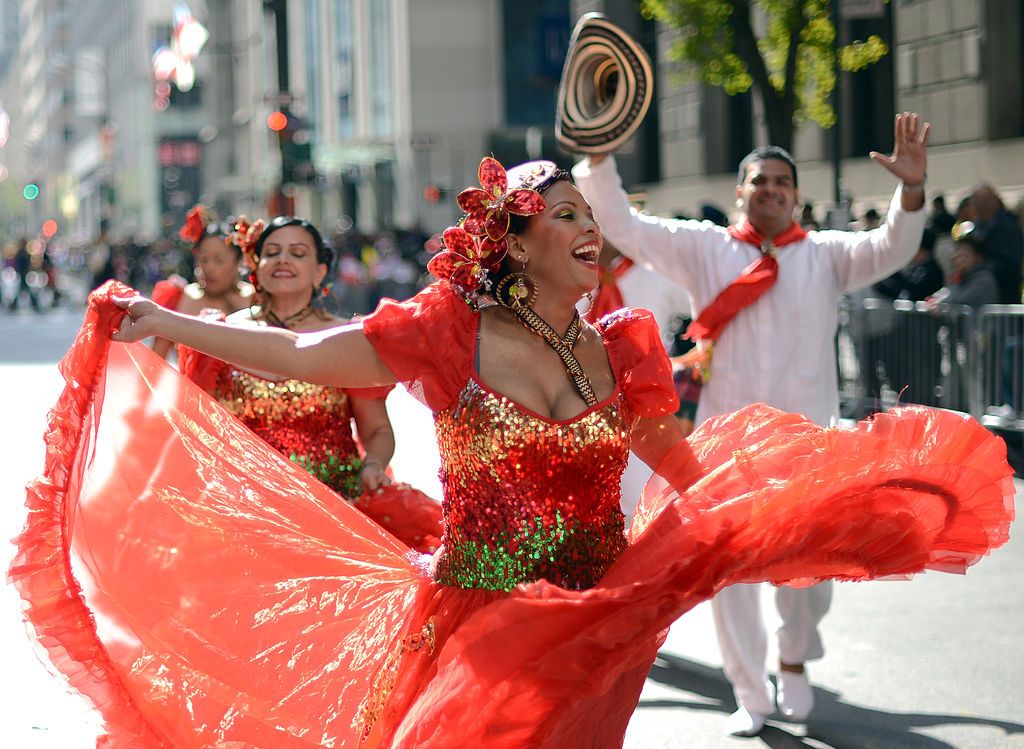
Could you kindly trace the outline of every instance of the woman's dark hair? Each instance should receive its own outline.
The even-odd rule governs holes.
[[[242,256],[242,248],[228,239],[233,231],[233,221],[220,221],[212,220],[205,226],[203,234],[193,248],[193,252],[197,252],[201,243],[210,238],[220,239],[230,248],[234,251],[239,260]]]
[[[292,216],[277,216],[269,223],[258,238],[254,250],[257,257],[261,256],[263,246],[270,235],[280,229],[291,226],[297,226],[307,231],[314,240],[317,262],[327,265],[328,269],[327,277],[329,278],[335,256],[334,250],[325,243],[319,231],[308,219]]]
[[[574,185],[574,181],[570,172],[563,169],[557,169],[545,180],[537,185],[534,189],[543,195],[546,190],[558,182],[567,182]],[[500,281],[515,271],[510,264],[510,258],[506,255],[494,275],[492,288],[496,288]],[[531,217],[510,214],[509,233],[520,234],[525,230]]]
[[[558,182],[568,182],[574,185],[574,181],[570,172],[563,169],[557,169],[545,180],[537,185],[534,189],[538,192],[542,194],[553,185]],[[510,216],[509,233],[521,234],[525,229],[531,217],[512,214]]]

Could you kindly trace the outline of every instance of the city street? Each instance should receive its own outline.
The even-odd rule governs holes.
[[[628,749],[747,747],[836,749],[1024,749],[1024,546],[1018,521],[1010,543],[962,577],[932,573],[912,580],[837,585],[832,610],[822,625],[828,655],[809,667],[818,707],[807,725],[772,720],[758,739],[731,739],[722,734],[725,717],[736,707],[723,675],[707,604],[678,621],[650,675],[625,740]],[[5,499],[0,517],[0,536],[11,539],[23,524],[23,485],[40,471],[45,414],[62,386],[55,364],[72,339],[82,313],[63,309],[46,314],[0,312],[0,387],[5,396],[4,427],[0,433],[0,485]],[[60,682],[47,674],[30,647],[19,620],[19,599],[8,585],[0,596],[0,629],[5,677],[0,688],[2,746],[16,748],[77,749],[94,745],[96,722],[79,699],[67,695]],[[437,459],[429,414],[402,391],[394,393],[388,403],[399,441],[395,462],[395,475],[437,496]],[[12,546],[0,544],[0,562],[5,570],[10,562]]]

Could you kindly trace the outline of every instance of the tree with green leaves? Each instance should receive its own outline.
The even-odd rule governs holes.
[[[724,89],[731,96],[753,89],[763,105],[770,142],[791,151],[795,126],[810,120],[827,129],[836,122],[830,96],[836,83],[836,29],[830,17],[830,3],[839,0],[641,0],[642,13],[679,32],[668,57],[681,65],[684,77]],[[839,62],[843,70],[854,72],[874,64],[889,51],[884,41],[875,35],[839,48]]]

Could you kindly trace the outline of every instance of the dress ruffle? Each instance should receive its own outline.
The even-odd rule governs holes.
[[[154,286],[151,297],[154,302],[170,310],[177,310],[184,293],[185,285],[185,281],[180,277],[176,276],[169,279],[158,281]]]
[[[448,406],[461,390],[471,371],[476,342],[472,332],[476,328],[475,313],[461,296],[447,282],[439,281],[427,287],[406,302],[384,299],[374,312],[361,320],[365,335],[394,376],[416,397],[435,412]]]
[[[263,747],[618,747],[665,626],[727,584],[760,580],[805,584],[822,578],[861,579],[935,569],[958,571],[1006,540],[1014,490],[1002,443],[975,423],[950,413],[915,408],[876,418],[852,431],[822,430],[806,420],[759,405],[705,424],[690,440],[705,470],[683,495],[651,485],[631,530],[631,544],[594,589],[572,592],[544,582],[520,585],[511,594],[440,586],[428,577],[429,558],[412,554],[394,538],[237,424],[141,345],[110,344],[109,335],[123,315],[109,300],[126,289],[112,283],[93,294],[84,327],[60,368],[68,384],[50,417],[44,475],[29,488],[29,520],[9,574],[27,603],[26,616],[54,664],[103,714],[110,747],[258,746]]]
[[[604,339],[612,368],[621,390],[639,417],[651,417],[672,414],[678,409],[678,397],[673,384],[671,363],[666,356],[657,323],[651,313],[644,309],[624,308],[602,318],[597,325]]]
[[[434,553],[440,545],[443,520],[440,503],[422,492],[405,484],[386,485],[375,492],[366,492],[356,500],[355,506],[380,526],[415,550],[424,553]]]

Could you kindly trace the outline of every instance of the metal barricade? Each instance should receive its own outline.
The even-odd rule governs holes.
[[[859,418],[903,404],[919,404],[956,410],[977,415],[979,411],[976,379],[973,375],[975,328],[974,312],[970,307],[943,305],[932,312],[925,304],[902,300],[892,301],[867,298],[859,301],[848,298],[840,308],[840,326],[837,342],[842,417]]]
[[[979,405],[980,417],[983,424],[992,428],[1024,432],[1024,305],[987,305],[979,309],[977,321],[977,350]]]

